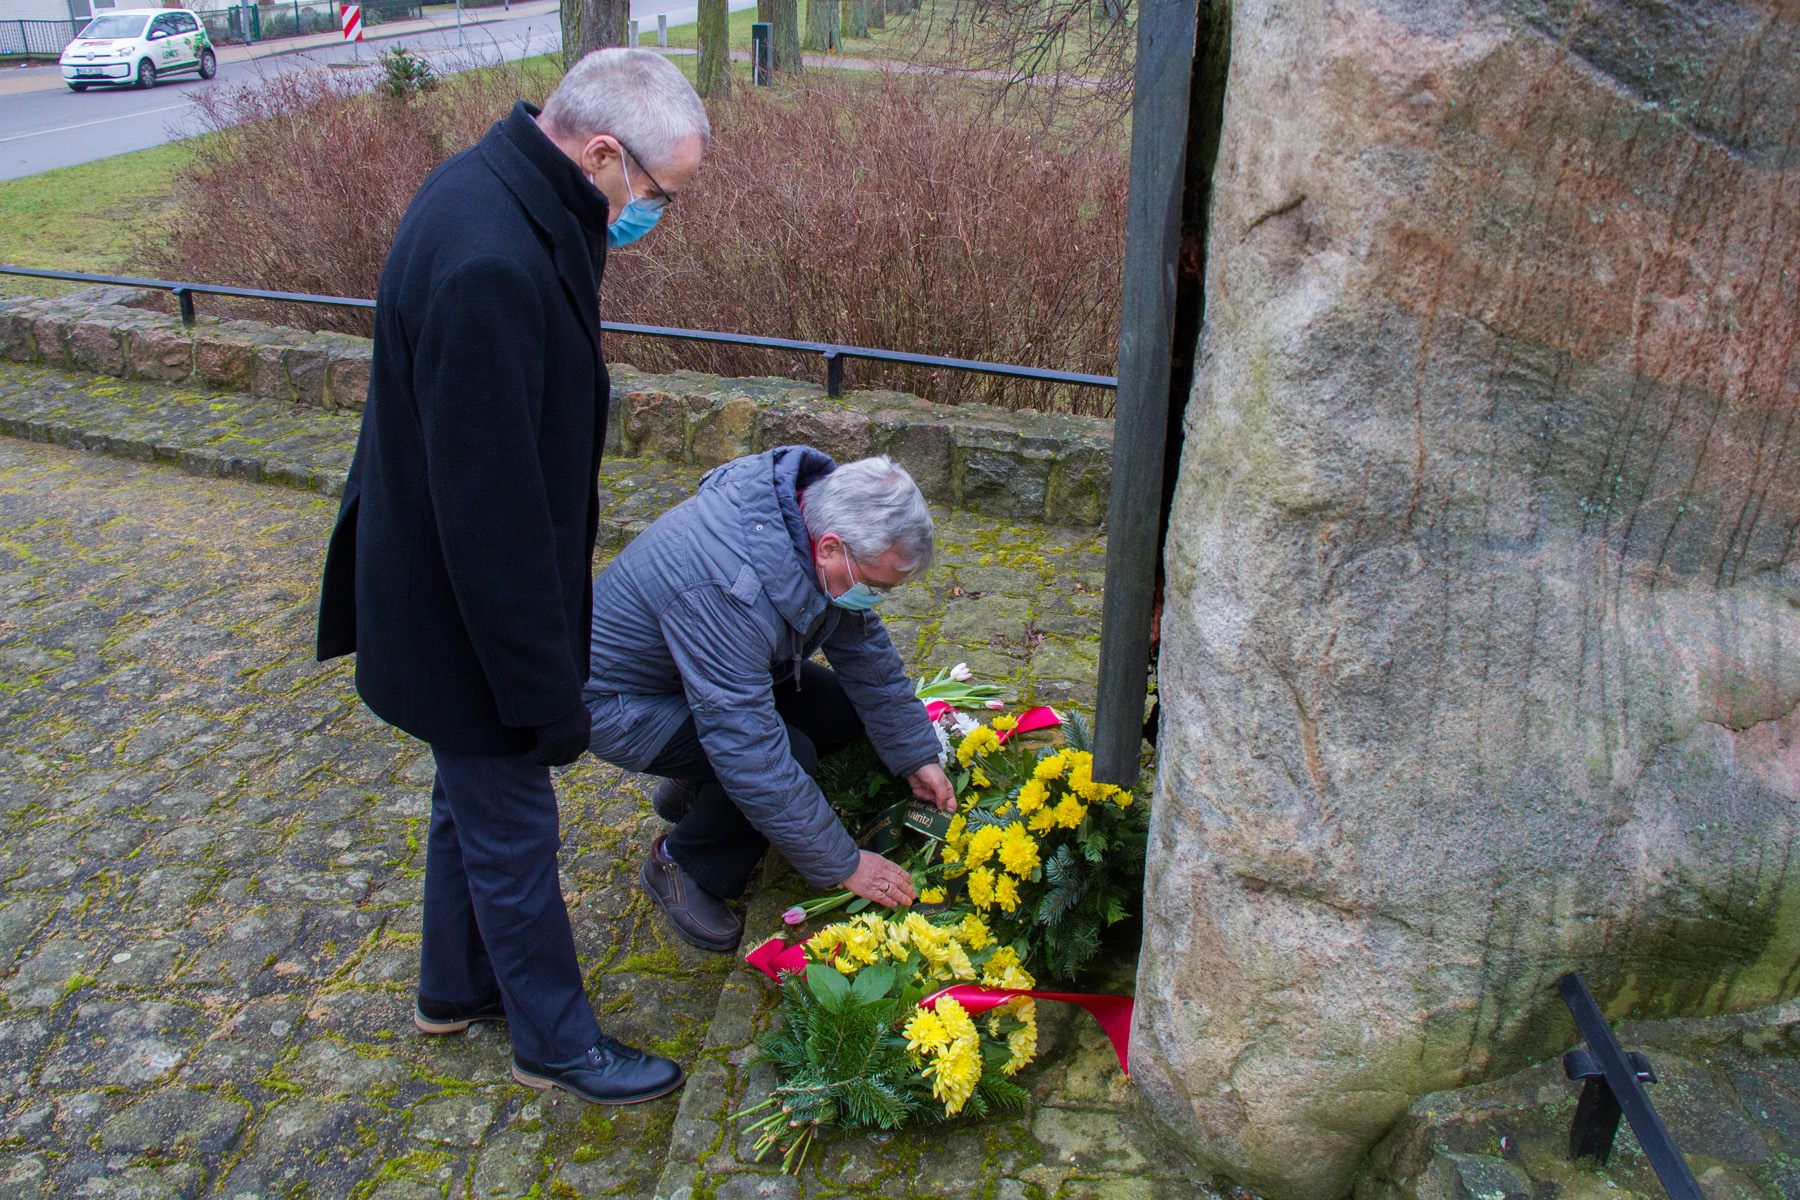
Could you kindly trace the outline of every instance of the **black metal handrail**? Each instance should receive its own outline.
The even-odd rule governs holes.
[[[1555,984],[1587,1045],[1587,1051],[1573,1050],[1563,1057],[1566,1076],[1585,1081],[1571,1128],[1571,1156],[1596,1159],[1603,1166],[1609,1155],[1620,1114],[1628,1120],[1642,1150],[1671,1200],[1705,1200],[1694,1176],[1643,1088],[1643,1082],[1656,1080],[1650,1064],[1642,1054],[1624,1052],[1609,1023],[1578,974],[1571,972],[1560,977]]]
[[[844,361],[851,358],[985,374],[1049,383],[1116,389],[1116,377],[811,341],[603,321],[602,330],[614,333],[729,344],[822,355],[826,365],[828,396],[841,397],[844,383]],[[374,309],[374,300],[119,276],[111,276],[0,265],[0,273],[49,279],[117,285],[167,291],[175,296],[183,323],[191,328],[196,319],[193,297],[197,294]]]

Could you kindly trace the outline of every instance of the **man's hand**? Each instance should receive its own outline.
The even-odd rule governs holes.
[[[930,802],[941,812],[950,813],[956,811],[957,803],[953,788],[943,768],[934,762],[921,768],[908,777],[913,793],[918,799]]]
[[[890,908],[902,904],[911,905],[916,899],[910,875],[905,870],[878,854],[865,850],[860,852],[860,861],[856,872],[841,883],[843,887],[861,897]]]

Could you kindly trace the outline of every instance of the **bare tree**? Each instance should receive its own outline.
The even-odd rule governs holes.
[[[1096,114],[1118,122],[1129,118],[1136,33],[1133,0],[943,0],[923,13],[914,32],[912,60],[952,70],[964,70],[995,83],[992,94],[996,103],[1018,98],[1020,85],[1030,85],[1029,101],[1051,115],[1067,100],[1084,108],[1084,124],[1092,129]],[[909,5],[915,0],[888,0],[890,13],[897,11],[894,5]]]
[[[696,89],[701,96],[712,99],[726,99],[730,97],[732,79],[729,52],[729,23],[728,0],[698,0],[698,24],[697,28],[698,56],[696,75]]]
[[[842,0],[841,9],[841,29],[843,38],[854,38],[867,39],[870,35],[868,13],[869,5],[867,0]]]
[[[805,50],[823,54],[841,49],[840,12],[840,0],[808,0],[807,27],[803,45]]]
[[[776,71],[798,75],[803,69],[797,0],[758,0],[758,20],[771,25],[773,66]]]
[[[629,0],[563,0],[561,11],[563,66],[566,70],[588,53],[596,49],[625,45],[628,39]]]

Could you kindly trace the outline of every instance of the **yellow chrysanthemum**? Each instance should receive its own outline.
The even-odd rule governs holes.
[[[968,890],[971,901],[979,908],[985,910],[991,908],[994,903],[994,873],[990,868],[983,867],[970,872]]]
[[[1002,829],[995,825],[983,825],[968,840],[963,860],[972,868],[980,866],[992,858],[1001,845],[1004,835]]]
[[[999,859],[1004,868],[1021,879],[1027,877],[1041,862],[1037,841],[1027,832],[1023,823],[1015,822],[1005,828],[998,850]]]
[[[1033,813],[1027,824],[1029,830],[1036,833],[1046,832],[1057,825],[1056,811],[1054,807],[1047,806]]]
[[[938,1014],[933,1010],[920,1007],[916,1010],[905,1026],[904,1033],[908,1040],[908,1049],[916,1054],[925,1051],[938,1052],[950,1044],[951,1037]]]
[[[1034,1017],[1025,1019],[1024,1026],[1010,1034],[1007,1039],[1009,1058],[1002,1068],[1003,1074],[1012,1075],[1030,1063],[1035,1057],[1037,1046],[1037,1030]],[[1027,999],[1026,1004],[1032,1003]]]
[[[948,955],[943,967],[948,976],[957,980],[971,982],[977,979],[979,973],[970,959],[964,945],[953,942],[948,944]]]
[[[966,767],[977,757],[998,749],[999,743],[997,735],[990,726],[979,726],[966,736],[958,747],[957,756],[959,763]]]
[[[957,1040],[936,1056],[932,1064],[923,1073],[932,1079],[933,1095],[944,1104],[947,1115],[956,1115],[965,1106],[981,1076],[982,1066],[979,1050],[979,1037],[972,1033],[969,1038]]]
[[[1013,876],[1003,873],[998,876],[995,885],[995,902],[1005,911],[1009,913],[1016,911],[1019,904],[1019,895],[1017,882]]]
[[[947,894],[945,888],[925,888],[919,894],[919,899],[922,903],[931,904],[944,903]]]
[[[1061,777],[1066,767],[1065,753],[1060,752],[1046,757],[1039,761],[1034,770],[1034,778],[1047,782]]]
[[[993,784],[981,769],[978,767],[972,771],[971,778],[972,785],[978,788],[992,788]]]
[[[1027,815],[1041,809],[1048,799],[1048,788],[1044,781],[1034,778],[1025,783],[1014,803],[1019,812]]]
[[[1087,812],[1086,807],[1073,796],[1067,796],[1053,808],[1054,824],[1071,829],[1079,827]]]
[[[1018,717],[1011,715],[1002,715],[993,719],[991,727],[1000,732],[1009,732],[1018,725]]]
[[[1114,803],[1122,809],[1128,808],[1132,806],[1134,799],[1133,792],[1122,789],[1120,789],[1112,798]]]
[[[980,951],[992,943],[993,939],[989,928],[979,916],[973,913],[967,913],[955,929],[961,941],[971,950]]]

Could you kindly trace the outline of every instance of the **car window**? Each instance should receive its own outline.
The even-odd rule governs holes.
[[[139,37],[143,34],[147,19],[142,16],[120,15],[107,15],[93,19],[83,30],[79,36],[83,39],[127,39]]]
[[[171,33],[179,27],[175,24],[176,18],[171,15],[165,15],[156,18],[152,23],[151,32],[161,31]]]
[[[173,18],[176,31],[182,33],[191,32],[198,27],[198,23],[192,15],[184,13],[179,13]]]

